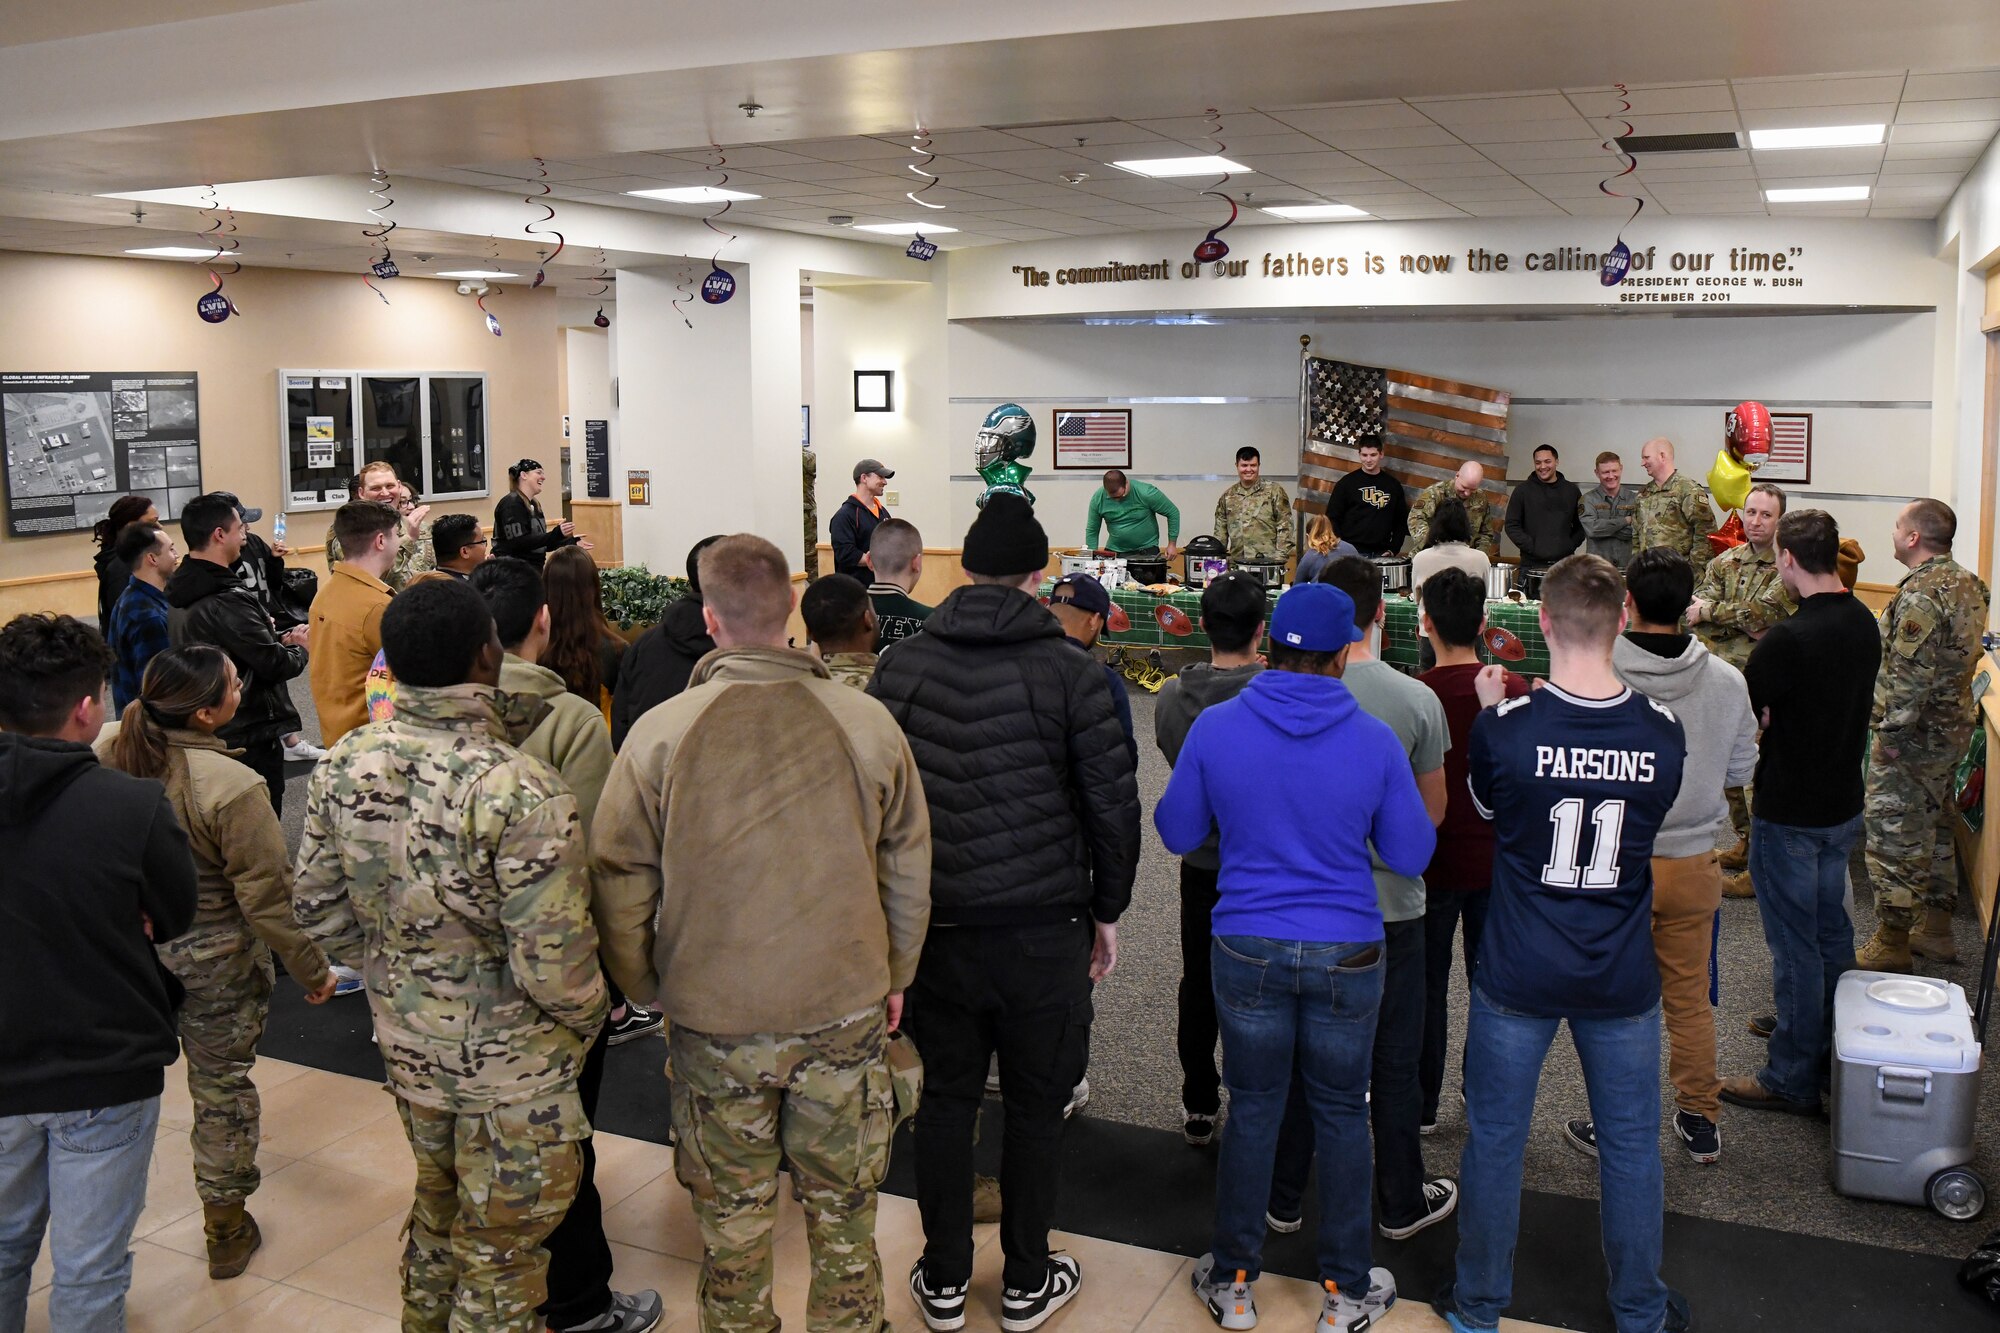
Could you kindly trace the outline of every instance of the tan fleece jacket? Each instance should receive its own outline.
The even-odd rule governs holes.
[[[556,768],[576,798],[580,820],[587,842],[600,798],[614,757],[608,728],[601,712],[579,696],[569,693],[560,674],[509,653],[504,657],[498,687],[505,693],[542,699],[550,709],[518,748]]]
[[[716,650],[697,664],[686,692],[648,711],[631,730],[606,783],[593,836],[593,909],[607,969],[628,996],[661,1002],[673,1024],[712,1035],[813,1031],[909,986],[929,922],[930,828],[920,774],[902,732],[879,701],[832,680],[816,656],[796,650],[758,647]]]

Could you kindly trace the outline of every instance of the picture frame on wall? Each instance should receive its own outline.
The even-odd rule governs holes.
[[[1132,466],[1132,413],[1130,408],[1058,409],[1052,413],[1053,467],[1058,470],[1088,470],[1127,469]]]
[[[1813,413],[1770,412],[1772,427],[1771,453],[1767,461],[1753,473],[1753,481],[1793,485],[1808,485],[1812,479]]]

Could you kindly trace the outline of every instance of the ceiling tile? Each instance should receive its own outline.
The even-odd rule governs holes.
[[[1920,101],[2000,97],[2000,70],[1983,70],[1954,73],[1914,73],[1909,76],[1903,95],[1903,101]]]
[[[1764,188],[1807,188],[1861,186],[1873,187],[1877,180],[1873,173],[1855,175],[1825,175],[1785,176],[1763,175],[1760,179],[1760,186]]]
[[[1448,146],[1360,151],[1351,155],[1368,164],[1395,173],[1398,168],[1423,164],[1456,163],[1476,163],[1489,161],[1470,146]]]
[[[1791,204],[1766,203],[1766,210],[1770,215],[1780,217],[1786,216],[1822,218],[1829,217],[1864,217],[1868,215],[1868,205],[1864,203],[1852,205],[1819,203]]]
[[[1425,127],[1433,123],[1420,112],[1400,101],[1337,105],[1317,108],[1285,110],[1274,114],[1273,118],[1324,141],[1336,140],[1342,132]]]
[[[840,181],[867,177],[878,173],[869,168],[852,163],[825,162],[817,165],[805,166],[777,167],[769,169],[768,174],[778,178],[801,182]]]
[[[1902,94],[1904,75],[1896,74],[1858,77],[1814,77],[1774,79],[1740,79],[1733,82],[1738,106],[1746,110],[1779,107],[1821,107],[1874,102],[1895,102]]]
[[[1648,184],[1738,180],[1748,181],[1754,179],[1754,171],[1746,165],[1723,164],[1681,167],[1661,167],[1642,160],[1640,170],[1635,174]]]
[[[1370,170],[1354,156],[1334,150],[1323,148],[1317,151],[1264,156],[1252,165],[1259,171],[1281,176],[1311,172],[1330,172],[1342,170]]]
[[[809,156],[779,148],[759,145],[742,145],[724,148],[723,153],[727,160],[727,168],[742,168],[756,170],[771,166],[790,165],[808,165],[817,160]]]
[[[1013,128],[1006,131],[1015,137],[1048,147],[1074,149],[1078,138],[1083,138],[1090,149],[1108,145],[1125,145],[1154,142],[1167,142],[1166,137],[1123,121],[1108,120]]]
[[[786,150],[799,155],[830,162],[849,162],[901,156],[907,153],[907,145],[870,137],[855,137],[839,139],[804,141],[786,144]]]
[[[1428,204],[1404,206],[1389,206],[1368,210],[1384,220],[1419,220],[1431,218],[1445,218],[1468,216],[1465,211],[1440,201],[1434,201]]]
[[[1897,110],[1894,102],[1812,107],[1772,108],[1745,110],[1742,117],[1745,130],[1799,128],[1829,126],[1887,124],[1893,121]]]
[[[1628,94],[1633,114],[1652,115],[1697,112],[1734,111],[1734,104],[1727,83],[1715,82],[1677,86],[1633,87]],[[1620,105],[1621,98],[1616,89],[1604,88],[1564,90],[1579,113],[1587,117],[1607,117]]]
[[[1326,147],[1321,141],[1302,133],[1289,131],[1282,134],[1238,137],[1226,133],[1220,141],[1224,146],[1224,156],[1255,166],[1265,157],[1317,152]],[[1195,139],[1184,142],[1196,151],[1211,151],[1212,141]]]
[[[1555,119],[1513,122],[1500,122],[1490,125],[1458,127],[1458,136],[1463,142],[1483,147],[1546,142],[1571,142],[1582,145],[1597,146],[1603,142],[1605,135],[1600,127],[1580,117],[1572,117],[1565,120]]]
[[[1737,131],[1740,127],[1737,115],[1729,112],[1700,112],[1626,117],[1633,126],[1635,135],[1671,135],[1705,133],[1724,133]]]
[[[1433,146],[1448,146],[1460,141],[1443,127],[1426,125],[1373,130],[1346,130],[1328,133],[1326,141],[1341,149],[1376,149]]]
[[[1660,168],[1738,166],[1749,167],[1751,158],[1747,150],[1732,150],[1687,152],[1650,153],[1638,155],[1641,171]]]
[[[959,129],[947,131],[939,131],[932,134],[930,151],[943,155],[961,155],[971,152],[991,152],[1028,149],[1036,146],[1033,142],[1020,139],[1010,134],[990,129]],[[892,141],[902,142],[907,152],[914,136],[903,136]]]
[[[1953,156],[1929,156],[1897,158],[1893,154],[1881,165],[1882,177],[1885,182],[1900,175],[1950,171],[1961,176],[1977,163],[1977,154],[1967,153]],[[1928,145],[1924,147],[1935,148],[1941,145]]]
[[[1411,99],[1410,104],[1427,117],[1450,128],[1472,125],[1488,125],[1500,122],[1574,118],[1577,113],[1566,97],[1559,93],[1540,93],[1515,96],[1428,100]]]
[[[1506,169],[1489,161],[1482,160],[1474,162],[1462,162],[1412,163],[1391,168],[1389,173],[1400,179],[1416,182],[1426,182],[1439,179],[1458,179],[1479,177],[1512,178]]]
[[[1055,149],[1040,148],[1001,152],[957,154],[961,160],[986,168],[1044,175],[1051,175],[1068,170],[1081,170],[1093,173],[1109,169],[1108,162],[1114,154],[1108,148],[1101,157],[1084,156]],[[1157,151],[1161,148],[1173,149],[1172,145],[1152,145],[1135,152],[1135,158],[1185,156],[1178,151]]]
[[[2000,119],[2000,98],[1956,99],[1905,103],[1899,108],[1896,118],[1897,125],[1928,124],[1959,121]]]
[[[1891,126],[1888,137],[1891,146],[1936,142],[1964,142],[1982,146],[1992,141],[1996,133],[2000,133],[2000,118],[1924,123],[1899,123]]]
[[[1857,175],[1879,171],[1885,151],[1881,146],[1865,147],[1791,150],[1752,152],[1751,159],[1758,175],[1764,177],[1823,175]]]
[[[1979,158],[1984,145],[1968,142],[1933,142],[1888,145],[1883,164],[1883,171],[1938,169],[1969,169]]]
[[[1224,112],[1220,114],[1221,137],[1226,141],[1254,136],[1283,134],[1295,128],[1259,112],[1241,110]],[[1175,140],[1197,140],[1206,138],[1216,122],[1206,117],[1198,115],[1159,119],[1134,120],[1129,123]]]
[[[1882,179],[1877,189],[1913,190],[1926,188],[1948,192],[1955,190],[1963,178],[1963,173],[1957,172],[1923,173],[1902,174]]]
[[[1481,151],[1489,159],[1509,165],[1520,165],[1525,169],[1534,169],[1530,164],[1541,161],[1601,161],[1618,164],[1617,151],[1604,149],[1599,141],[1564,140],[1551,142],[1510,143],[1483,146]]]
[[[1929,220],[1936,217],[1940,208],[1933,206],[1886,207],[1878,204],[1870,208],[1868,216],[1872,218]]]
[[[1459,203],[1461,211],[1473,217],[1561,216],[1564,212],[1558,205],[1534,195],[1529,195],[1519,199],[1472,200]]]

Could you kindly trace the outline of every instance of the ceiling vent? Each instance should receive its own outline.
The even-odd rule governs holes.
[[[1703,152],[1736,150],[1742,147],[1736,132],[1627,136],[1616,141],[1622,150],[1630,154]]]

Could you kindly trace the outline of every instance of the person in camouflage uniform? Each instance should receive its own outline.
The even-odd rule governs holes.
[[[1716,526],[1706,487],[1677,471],[1675,445],[1663,438],[1653,438],[1642,447],[1641,464],[1651,480],[1639,493],[1635,514],[1632,548],[1635,553],[1661,545],[1685,555],[1700,579],[1714,553],[1707,536]]]
[[[1291,501],[1283,486],[1275,481],[1260,481],[1261,455],[1255,447],[1246,446],[1238,449],[1235,460],[1240,483],[1227,489],[1218,500],[1214,515],[1214,531],[1231,560],[1277,563],[1289,562],[1296,548]]]
[[[503,654],[491,614],[469,583],[443,579],[418,583],[397,597],[382,618],[384,654],[398,682],[395,718],[344,736],[312,775],[295,885],[295,911],[302,929],[334,959],[364,972],[378,1046],[419,1169],[402,1262],[403,1328],[411,1333],[539,1333],[548,1259],[542,1245],[578,1189],[581,1140],[590,1133],[576,1087],[585,1052],[608,1013],[576,801],[553,768],[517,749],[547,705],[497,690]]]
[[[1798,605],[1785,589],[1777,569],[1775,543],[1776,527],[1786,508],[1786,496],[1779,487],[1766,483],[1753,487],[1742,510],[1746,542],[1715,555],[1701,576],[1685,620],[1712,654],[1741,671],[1747,665],[1752,647],[1771,627],[1795,613]],[[1728,897],[1755,896],[1747,871],[1749,812],[1744,788],[1732,786],[1726,793],[1732,824],[1738,835],[1737,845],[1717,857],[1722,868],[1733,876],[1724,890]]]
[[[234,716],[242,692],[235,667],[223,650],[206,644],[167,649],[148,665],[139,697],[128,705],[116,732],[95,744],[100,760],[135,776],[161,781],[193,852],[198,879],[198,908],[189,931],[156,948],[161,961],[187,990],[177,1019],[193,1110],[190,1138],[197,1192],[202,1202],[210,1277],[238,1277],[261,1242],[261,1232],[244,1204],[259,1186],[260,1098],[250,1076],[274,984],[274,951],[314,1005],[332,998],[335,981],[319,948],[298,931],[291,912],[291,873],[283,831],[260,776],[213,735]]]
[[[808,444],[802,447],[804,521],[804,568],[809,583],[819,578],[818,533],[816,486],[817,467],[816,456]]]
[[[1872,736],[1863,811],[1866,862],[1876,893],[1878,929],[1858,955],[1857,966],[1872,971],[1910,971],[1913,953],[1947,963],[1957,960],[1950,927],[1959,883],[1953,836],[1952,783],[1975,726],[1976,707],[1970,684],[1982,654],[1981,635],[1987,620],[1990,593],[1983,581],[1951,559],[1957,517],[1940,501],[1922,498],[1903,508],[1893,532],[1895,558],[1910,569],[1882,617],[1884,652],[1871,715]]]
[[[1423,550],[1428,543],[1431,523],[1437,507],[1448,499],[1455,499],[1465,508],[1472,535],[1471,545],[1493,559],[1498,553],[1498,532],[1494,522],[1492,497],[1481,488],[1485,477],[1484,467],[1474,461],[1461,465],[1453,478],[1436,482],[1423,490],[1410,509],[1408,523],[1410,537],[1407,549],[1412,553]]]
[[[865,691],[874,674],[878,656],[874,649],[879,627],[868,589],[849,576],[835,575],[812,582],[800,600],[799,611],[812,645],[816,648],[833,680]]]
[[[431,506],[416,506],[411,489],[399,481],[392,465],[380,461],[366,465],[356,479],[354,498],[375,500],[392,506],[405,516],[405,520],[395,561],[383,580],[392,590],[401,591],[415,577],[438,567],[430,526],[426,520]],[[326,553],[329,570],[345,558],[341,544],[330,528],[327,535]]]

